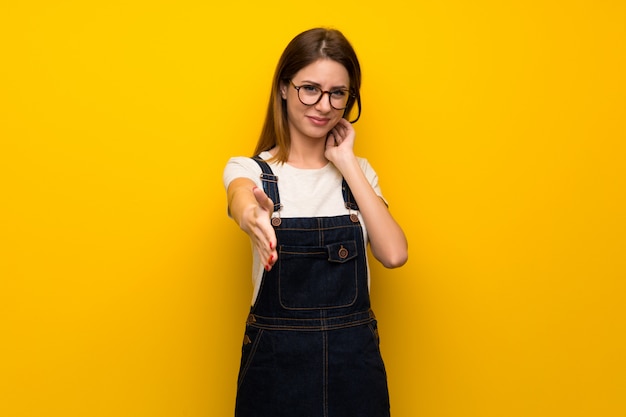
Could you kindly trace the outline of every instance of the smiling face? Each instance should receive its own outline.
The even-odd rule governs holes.
[[[313,105],[304,105],[298,97],[298,90],[293,86],[313,86],[318,87],[323,91],[347,90],[350,86],[350,82],[348,72],[342,64],[329,59],[319,59],[297,72],[291,80],[293,84],[289,83],[281,85],[281,94],[287,103],[287,116],[291,140],[298,140],[325,139],[327,134],[337,123],[341,118],[344,111],[334,109],[330,104],[328,94],[324,94],[319,102]]]

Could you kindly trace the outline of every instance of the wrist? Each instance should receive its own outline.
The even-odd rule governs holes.
[[[250,229],[249,225],[253,222],[255,214],[256,209],[259,205],[252,203],[247,205],[243,208],[241,212],[241,216],[238,223],[240,228],[246,232],[248,232]]]
[[[335,165],[344,175],[354,169],[358,167],[358,162],[356,156],[352,153],[342,154],[338,155],[333,162]]]

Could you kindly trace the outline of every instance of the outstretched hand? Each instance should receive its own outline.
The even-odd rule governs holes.
[[[250,236],[263,264],[266,271],[270,270],[277,260],[277,255],[276,246],[277,240],[275,231],[271,223],[271,216],[273,212],[274,204],[261,188],[255,187],[251,189],[258,204],[254,209],[251,214],[244,229]]]

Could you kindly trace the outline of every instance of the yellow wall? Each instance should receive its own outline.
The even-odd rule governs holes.
[[[396,271],[373,266],[373,301],[379,319],[395,417],[626,416],[626,200],[626,4],[622,1],[479,1],[274,2],[140,1],[6,1],[0,5],[0,245],[0,416],[156,417],[232,415],[243,322],[251,293],[248,241],[227,216],[220,172],[229,156],[251,153],[263,118],[271,76],[280,52],[295,33],[316,25],[338,26],[354,42],[364,69],[364,114],[357,126],[357,153],[368,157],[379,173],[383,190],[410,241],[410,263]]]

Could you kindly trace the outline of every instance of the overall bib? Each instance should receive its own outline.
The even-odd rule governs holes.
[[[264,272],[259,292],[246,324],[238,382],[235,417],[389,417],[389,400],[385,368],[380,353],[376,319],[370,307],[366,250],[362,229],[355,213],[332,217],[286,218],[272,217],[277,239],[278,260],[270,272]],[[261,167],[264,190],[274,203],[275,215],[280,208],[277,180],[268,164],[258,157],[254,159]],[[347,210],[359,210],[344,179],[342,191]]]

